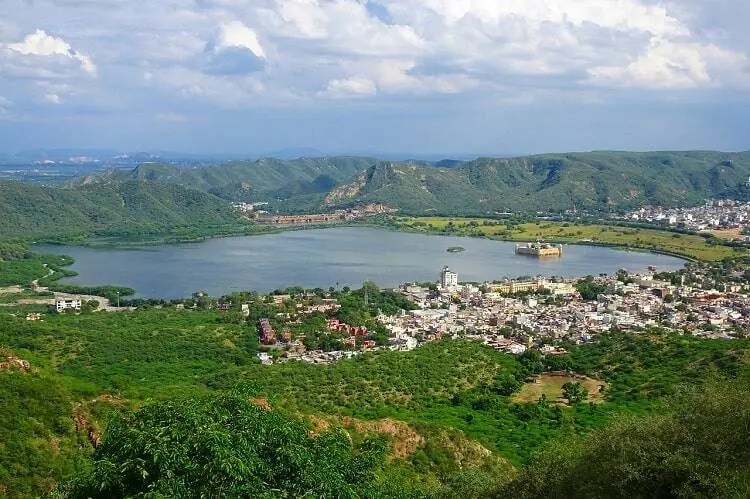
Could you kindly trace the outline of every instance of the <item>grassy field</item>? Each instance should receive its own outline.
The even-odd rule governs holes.
[[[747,251],[713,243],[701,236],[649,229],[601,225],[585,225],[556,222],[539,222],[508,225],[500,221],[464,218],[428,217],[396,218],[396,226],[400,229],[461,235],[488,237],[493,239],[515,241],[527,241],[544,240],[549,242],[570,243],[586,243],[616,246],[675,254],[698,260],[712,261],[747,253]]]
[[[568,382],[579,382],[582,386],[588,390],[587,402],[599,403],[604,401],[605,392],[599,388],[606,386],[606,382],[584,376],[566,375],[561,375],[553,373],[548,373],[536,376],[534,381],[524,384],[518,393],[513,396],[513,402],[530,403],[537,402],[543,394],[547,398],[545,399],[554,403],[566,404],[566,400],[562,398],[563,385]]]
[[[738,227],[739,228],[720,230],[715,230],[705,231],[720,239],[732,240],[741,237],[742,233],[742,229]]]

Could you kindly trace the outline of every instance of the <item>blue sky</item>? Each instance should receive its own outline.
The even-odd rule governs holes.
[[[495,154],[600,149],[750,149],[750,32],[744,24],[750,17],[750,2],[743,0],[147,0],[1,0],[0,5],[0,151],[67,147],[253,154],[293,147],[311,147],[331,153]]]

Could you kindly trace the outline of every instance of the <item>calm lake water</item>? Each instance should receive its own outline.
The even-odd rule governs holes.
[[[116,284],[136,288],[139,297],[185,297],[198,290],[207,290],[212,296],[240,290],[268,291],[295,285],[307,288],[337,286],[359,287],[364,280],[371,279],[382,287],[392,287],[405,282],[437,280],[440,269],[445,265],[458,272],[460,281],[485,281],[517,276],[579,276],[612,273],[621,268],[640,272],[652,264],[662,271],[682,268],[683,261],[673,257],[590,246],[565,245],[563,257],[558,259],[539,259],[514,255],[514,243],[480,239],[404,233],[375,228],[343,227],[338,228],[284,232],[268,235],[213,239],[204,242],[128,249],[112,248],[100,249],[70,246],[40,245],[38,251],[70,255],[76,260],[72,268],[80,275],[62,281],[90,285]],[[451,253],[445,251],[452,246],[463,246],[465,252]]]

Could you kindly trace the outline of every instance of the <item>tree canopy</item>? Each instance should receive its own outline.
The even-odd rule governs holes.
[[[66,497],[262,497],[311,496],[362,497],[371,495],[376,481],[375,471],[384,464],[387,447],[384,440],[366,438],[360,445],[354,445],[345,432],[332,430],[313,436],[304,423],[254,405],[246,397],[234,392],[223,395],[149,403],[137,412],[114,419],[110,424],[102,442],[94,453],[92,469],[63,490]]]

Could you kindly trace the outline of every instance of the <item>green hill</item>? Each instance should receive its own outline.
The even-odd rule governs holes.
[[[90,176],[75,180],[70,185],[76,186],[92,184],[117,183],[128,181],[143,181],[176,184],[210,193],[227,200],[251,202],[290,198],[294,196],[325,193],[340,183],[349,181],[359,172],[374,164],[376,159],[360,157],[322,157],[291,160],[267,158],[250,161],[236,161],[215,165],[184,168],[160,164],[143,164],[130,171],[118,170],[111,170],[101,175]]]
[[[592,152],[588,153],[553,154],[504,159],[481,158],[448,168],[428,167],[419,164],[384,162],[373,166],[358,175],[354,181],[335,189],[326,196],[326,206],[342,206],[374,202],[395,206],[408,213],[434,213],[458,215],[483,215],[501,212],[563,211],[572,208],[596,211],[623,210],[648,204],[669,205],[701,203],[705,198],[728,197],[747,198],[746,182],[750,173],[750,153],[692,152],[665,152],[643,153],[617,152]]]
[[[52,188],[9,181],[0,181],[0,233],[5,237],[71,237],[91,234],[120,236],[188,231],[239,225],[229,203],[205,192],[187,189],[179,185],[137,181],[87,185],[73,189]]]
[[[750,175],[750,153],[702,152],[656,152],[652,153],[600,152],[540,155],[507,159],[481,158],[466,162],[440,162],[443,167],[421,162],[379,162],[365,157],[330,157],[289,160],[265,159],[188,168],[146,163],[130,171],[112,170],[100,175],[79,178],[64,188],[50,188],[4,181],[0,182],[0,230],[5,237],[44,237],[86,235],[128,236],[160,233],[195,234],[225,233],[228,226],[240,227],[227,201],[268,202],[270,211],[286,212],[317,211],[375,203],[390,205],[408,214],[427,214],[488,216],[500,212],[554,212],[575,209],[590,211],[622,211],[647,204],[672,205],[701,203],[704,199],[723,197],[746,199],[750,196],[747,180]]]
[[[136,181],[176,184],[206,192],[229,201],[270,202],[270,210],[284,212],[307,211],[353,206],[364,203],[383,203],[413,214],[490,215],[496,212],[564,211],[573,208],[591,211],[619,211],[650,204],[668,205],[701,203],[704,199],[720,197],[747,198],[750,192],[746,185],[750,172],[750,152],[734,153],[707,151],[634,153],[630,152],[598,151],[579,153],[549,154],[508,158],[480,158],[470,161],[442,161],[434,164],[421,161],[381,162],[365,157],[337,157],[303,158],[295,160],[263,159],[184,168],[159,164],[144,164],[130,171],[112,170],[104,174],[77,179],[71,185],[109,184]]]

